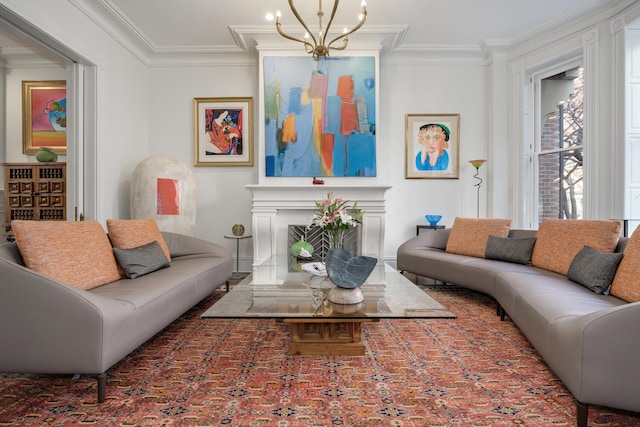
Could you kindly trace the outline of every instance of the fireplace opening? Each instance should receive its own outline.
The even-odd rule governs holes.
[[[329,239],[326,233],[319,227],[309,227],[305,225],[288,225],[288,249],[295,243],[302,240],[311,244],[314,248],[313,255],[313,259],[319,261],[324,260],[329,248]],[[343,245],[343,249],[350,251],[357,256],[361,255],[361,226],[356,226],[344,234]]]

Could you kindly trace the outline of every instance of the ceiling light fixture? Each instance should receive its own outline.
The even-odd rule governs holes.
[[[317,14],[319,23],[317,32],[318,38],[315,37],[299,14],[293,3],[293,0],[288,0],[289,5],[293,13],[306,32],[303,39],[286,34],[281,27],[281,14],[279,10],[276,15],[276,29],[280,35],[290,40],[304,44],[306,52],[313,55],[315,60],[329,56],[330,49],[337,50],[343,50],[347,47],[348,41],[348,36],[358,30],[364,23],[367,17],[366,2],[362,0],[360,14],[358,18],[359,22],[354,27],[349,30],[345,27],[343,33],[325,44],[326,38],[338,8],[339,0],[334,0],[333,6],[327,26],[323,29],[322,21],[324,14],[322,7],[322,0],[319,0],[319,6]],[[337,43],[341,43],[338,45],[333,45]]]

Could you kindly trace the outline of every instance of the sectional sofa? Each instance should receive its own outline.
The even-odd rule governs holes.
[[[628,239],[620,236],[621,223],[614,221],[594,221],[558,220],[544,221],[537,230],[508,230],[509,221],[498,224],[493,220],[457,218],[452,228],[424,233],[405,242],[397,249],[397,269],[489,294],[497,300],[497,314],[511,319],[528,339],[551,369],[575,397],[577,406],[577,426],[587,427],[589,404],[599,405],[640,412],[640,365],[637,358],[640,353],[640,245],[640,231]]]
[[[97,375],[98,402],[106,399],[107,371],[122,359],[224,283],[228,288],[233,266],[231,252],[222,246],[189,236],[159,231],[153,220],[109,221],[110,240],[101,225],[95,221],[55,223],[35,221],[12,222],[17,242],[0,244],[0,373],[76,374]]]

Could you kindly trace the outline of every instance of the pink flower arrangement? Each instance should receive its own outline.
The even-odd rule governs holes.
[[[334,198],[332,193],[329,192],[326,199],[319,201],[314,201],[318,210],[314,215],[311,221],[311,226],[316,226],[321,228],[330,233],[345,232],[362,223],[361,219],[365,211],[357,211],[357,203],[356,201],[350,209],[347,205],[349,203],[341,198]]]

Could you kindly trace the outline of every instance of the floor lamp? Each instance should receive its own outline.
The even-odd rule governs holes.
[[[487,161],[483,159],[477,159],[475,160],[470,160],[469,163],[470,163],[474,166],[476,170],[474,176],[478,181],[476,184],[474,184],[477,188],[477,218],[479,218],[479,210],[480,188],[483,181],[479,176],[479,168]]]

